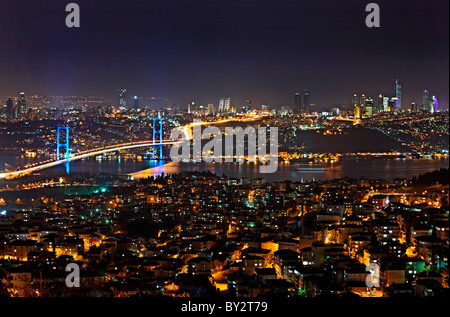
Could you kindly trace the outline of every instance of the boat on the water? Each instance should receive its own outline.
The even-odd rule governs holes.
[[[309,164],[299,164],[296,169],[298,170],[296,171],[307,172],[322,172],[326,170],[326,168],[323,164],[311,163]]]

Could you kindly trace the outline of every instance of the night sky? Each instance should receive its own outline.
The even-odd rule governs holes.
[[[365,6],[372,1],[350,0],[291,0],[224,1],[166,0],[74,0],[81,8],[81,28],[67,28],[65,6],[72,1],[52,0],[38,1],[0,0],[0,97],[18,95],[21,90],[28,94],[55,95],[89,95],[114,96],[119,88],[127,88],[132,94],[168,98],[167,104],[185,105],[189,102],[217,104],[220,97],[231,97],[234,104],[250,99],[256,104],[281,105],[294,105],[294,92],[309,89],[312,103],[317,105],[350,103],[353,93],[363,93],[376,99],[379,93],[393,96],[393,79],[398,78],[403,82],[403,103],[415,102],[421,104],[422,91],[426,89],[439,98],[441,106],[447,107],[449,98],[449,0],[398,0],[375,1],[381,8],[381,28],[367,28]]]

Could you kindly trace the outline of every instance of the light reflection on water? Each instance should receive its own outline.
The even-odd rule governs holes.
[[[70,166],[70,172],[95,173],[106,173],[120,175],[132,175],[135,179],[164,174],[172,174],[193,171],[210,171],[219,176],[225,175],[231,177],[263,178],[269,181],[282,181],[286,180],[299,181],[323,180],[346,177],[376,179],[412,178],[412,176],[441,168],[449,168],[449,159],[414,159],[410,160],[398,159],[380,159],[366,158],[358,159],[345,157],[334,163],[298,163],[284,164],[280,163],[276,172],[272,174],[265,174],[259,173],[259,165],[252,163],[207,163],[203,162],[197,163],[180,163],[146,160],[140,161],[122,158],[113,160],[104,160],[88,159],[72,162]],[[0,156],[0,171],[5,164],[11,169],[26,162],[31,162],[37,159],[32,159],[25,157],[19,157],[12,153],[2,152]],[[39,173],[49,173],[58,171],[57,167],[42,171]],[[61,166],[59,171],[65,171],[65,167]]]
[[[188,171],[210,171],[220,176],[225,175],[232,177],[264,178],[269,181],[282,181],[286,180],[297,181],[325,180],[330,179],[347,177],[377,179],[411,178],[413,175],[417,175],[440,168],[449,168],[449,159],[433,160],[403,160],[369,159],[358,160],[350,159],[345,159],[335,163],[323,163],[324,171],[313,167],[309,170],[302,166],[299,168],[298,164],[280,164],[276,173],[270,174],[265,174],[259,173],[259,165],[251,163],[245,163],[241,164],[235,163],[177,163],[171,162],[167,164],[130,173],[135,179],[164,174],[173,174]]]

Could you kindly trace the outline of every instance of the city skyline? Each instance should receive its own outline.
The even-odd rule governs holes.
[[[142,98],[146,100],[157,100],[156,108],[170,108],[175,105],[176,109],[185,108],[189,110],[192,105],[212,106],[221,109],[224,100],[227,99],[228,104],[227,108],[234,107],[245,107],[250,99],[242,99],[231,103],[231,98],[217,98],[217,101],[208,100],[204,103],[200,103],[193,101],[183,104],[170,103],[169,99],[164,97],[160,98],[131,94],[127,94],[127,89],[118,89],[116,95],[104,96],[68,95],[48,96],[34,92],[30,95],[35,99],[42,99],[42,107],[47,106],[47,98],[60,99],[61,105],[49,105],[52,106],[64,106],[64,98],[85,98],[87,103],[88,98],[102,99],[106,102],[109,101],[109,106],[115,106],[132,109],[147,108],[152,108],[152,106],[140,104],[139,101]],[[329,110],[333,107],[350,107],[355,106],[355,102],[354,98],[359,94],[355,93],[342,103],[324,104],[316,104],[310,102],[309,89],[302,89],[303,93],[294,92],[294,101],[286,104],[280,103],[273,103],[254,105],[258,108],[268,106],[274,109],[287,106],[290,109],[297,113],[304,112],[319,112],[325,110]],[[399,79],[395,79],[394,83],[395,87],[393,92],[385,94],[380,93],[377,100],[374,104],[374,108],[383,112],[383,98],[390,98],[387,96],[392,96],[390,100],[396,100],[396,107],[400,110],[412,110],[416,106],[429,106],[424,98],[424,93],[429,94],[432,102],[436,101],[435,111],[444,111],[448,110],[448,106],[442,102],[441,98],[427,89],[421,90],[419,100],[408,103],[402,103],[402,93],[403,95],[402,83]],[[8,107],[8,103],[13,99],[17,100],[16,107],[22,98],[24,100],[26,93],[21,90],[16,96],[10,95],[0,96],[0,102],[2,102],[4,107]],[[376,99],[370,94],[361,93],[362,98]],[[198,98],[193,99],[198,101]]]
[[[361,313],[355,303],[377,298],[376,304],[395,301],[401,309],[418,306],[402,302],[405,297],[417,303],[427,297],[426,308],[437,309],[434,303],[449,296],[449,123],[448,0],[380,0],[374,3],[357,0],[78,0],[74,4],[58,0],[43,1],[0,0],[0,233],[0,300],[5,298],[5,307],[16,301],[15,297],[32,298],[33,303],[89,298],[102,298],[102,312],[120,297],[167,313],[241,311],[291,314],[321,300]]]
[[[365,25],[365,3],[356,0],[345,4],[322,0],[312,6],[300,1],[234,1],[212,3],[203,1],[193,1],[188,5],[175,1],[140,3],[136,1],[109,1],[108,5],[78,1],[81,13],[81,27],[69,29],[65,25],[65,4],[49,1],[44,4],[30,4],[22,8],[16,2],[6,1],[0,15],[0,21],[12,28],[2,28],[0,52],[4,57],[0,62],[0,95],[17,95],[22,91],[47,95],[92,95],[112,97],[118,88],[125,87],[138,96],[151,96],[168,99],[167,105],[187,106],[192,101],[206,105],[226,96],[236,101],[250,99],[256,104],[294,105],[293,94],[306,88],[311,94],[311,103],[317,105],[336,105],[348,103],[354,93],[363,93],[375,99],[379,94],[392,95],[396,77],[402,81],[403,105],[420,104],[423,90],[428,90],[438,97],[441,108],[448,108],[448,5],[446,1],[399,1],[394,4],[387,1],[378,1],[381,12],[381,28],[371,29]]]

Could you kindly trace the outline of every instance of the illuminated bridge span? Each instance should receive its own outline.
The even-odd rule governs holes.
[[[183,130],[184,137],[174,140],[175,139],[164,140],[160,139],[160,141],[152,140],[141,141],[124,143],[93,149],[78,153],[65,159],[63,159],[52,161],[48,161],[37,163],[37,165],[26,168],[20,170],[0,173],[0,179],[19,177],[33,172],[57,166],[92,156],[104,154],[110,152],[119,151],[142,147],[153,147],[176,144],[184,141],[191,140],[193,137],[191,129],[195,126],[204,125],[208,125],[228,122],[231,121],[235,121],[232,119],[226,119],[213,122],[196,122],[177,128]],[[254,117],[240,120],[238,121],[253,121],[259,119],[258,115]]]
[[[112,145],[80,152],[73,156],[67,155],[65,159],[58,159],[54,161],[49,160],[44,162],[38,163],[36,165],[15,171],[0,173],[0,179],[7,179],[22,176],[37,171],[61,165],[92,156],[101,155],[110,152],[119,151],[142,147],[160,147],[164,145],[170,145],[192,139],[192,135],[190,128],[195,124],[190,124],[179,128],[183,130],[184,137],[177,140],[164,140],[156,141],[155,139],[151,140],[132,142]],[[59,142],[57,142],[57,152],[59,155]],[[67,141],[67,149],[68,147],[68,139]],[[67,138],[68,134],[66,134]]]
[[[93,149],[88,151],[80,152],[79,154],[69,157],[68,161],[70,162],[93,156],[104,154],[110,152],[119,151],[142,147],[150,147],[162,145],[170,145],[175,144],[180,142],[180,140],[166,140],[162,142],[145,141],[125,143],[102,148]],[[60,165],[67,163],[67,159],[59,160],[48,162],[21,170],[8,172],[4,173],[0,173],[0,178],[10,178],[24,175],[29,173],[48,168]]]

